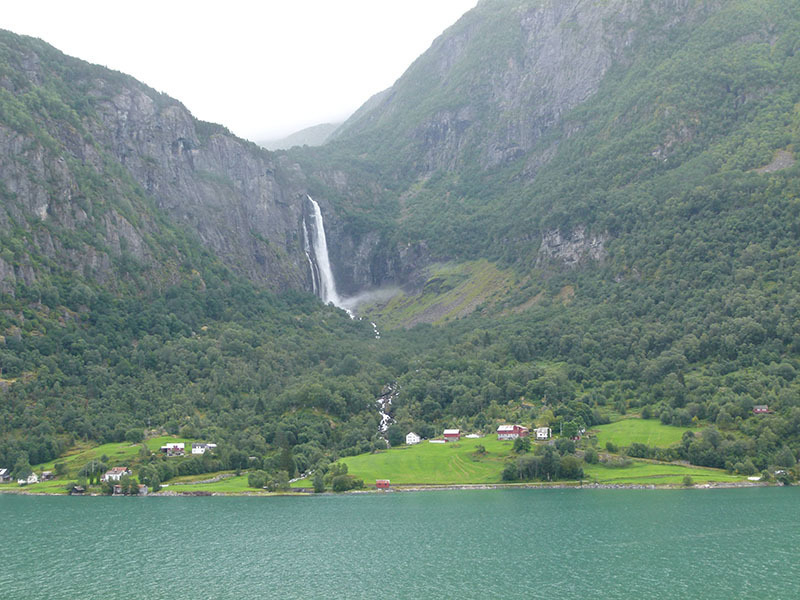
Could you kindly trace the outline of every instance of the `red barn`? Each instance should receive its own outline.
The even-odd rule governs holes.
[[[509,440],[527,436],[529,431],[528,428],[515,424],[513,425],[502,425],[497,428],[497,432],[498,440]]]
[[[443,436],[446,442],[455,442],[460,440],[460,429],[445,429],[443,433]]]
[[[376,488],[381,489],[388,489],[390,486],[390,480],[382,479],[378,479],[380,480],[376,480]]]

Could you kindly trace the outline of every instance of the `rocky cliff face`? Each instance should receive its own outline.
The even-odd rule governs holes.
[[[155,266],[164,258],[155,258],[151,236],[159,230],[158,219],[150,207],[153,203],[181,227],[197,235],[202,243],[238,272],[273,289],[305,289],[308,278],[298,236],[304,178],[293,163],[280,163],[273,155],[229,134],[224,128],[196,121],[182,105],[129,78],[67,57],[42,43],[4,33],[0,41],[5,75],[0,80],[5,118],[14,109],[28,116],[29,121],[0,120],[0,176],[5,200],[0,216],[0,227],[10,235],[15,225],[30,231],[29,251],[50,258],[70,270],[93,276],[102,281],[110,276],[112,259],[124,252],[144,264]],[[35,280],[35,271],[22,251],[16,259],[6,256],[0,270],[7,289],[18,279]],[[49,230],[62,229],[72,232],[91,227],[98,243],[79,243],[73,248],[62,247],[64,235],[53,237]],[[31,96],[43,97],[53,106],[29,101]],[[42,260],[36,268],[47,268]]]
[[[434,42],[393,87],[371,101],[337,132],[339,139],[367,139],[383,134],[386,140],[394,139],[399,153],[422,175],[438,170],[453,170],[472,160],[486,170],[524,157],[531,177],[550,159],[561,135],[570,136],[576,131],[562,128],[564,115],[597,92],[610,66],[626,60],[626,51],[643,36],[665,36],[676,26],[701,17],[714,10],[717,2],[694,3],[687,0],[613,0],[605,3],[588,0],[484,0]],[[646,33],[639,27],[644,20],[658,23],[658,29]],[[409,118],[412,107],[416,118]]]
[[[93,122],[92,135],[113,151],[117,159],[172,218],[197,233],[204,244],[227,262],[255,281],[278,289],[303,287],[305,279],[299,248],[298,227],[302,210],[300,199],[302,180],[285,165],[278,164],[272,155],[217,128],[198,123],[181,105],[174,103],[162,107],[142,89],[124,89],[109,98],[103,98],[97,102],[98,120]],[[278,180],[280,169],[286,171],[282,185]]]

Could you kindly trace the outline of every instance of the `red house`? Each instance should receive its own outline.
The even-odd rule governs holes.
[[[388,489],[390,486],[390,480],[382,479],[378,479],[380,480],[376,480],[376,488],[381,489]]]
[[[529,431],[528,428],[515,424],[513,425],[500,425],[497,429],[498,440],[510,440],[527,436]]]
[[[765,414],[770,412],[768,406],[769,405],[755,405],[753,409],[753,413],[756,414]]]
[[[446,442],[456,442],[460,440],[460,429],[445,429],[443,433],[443,436]]]

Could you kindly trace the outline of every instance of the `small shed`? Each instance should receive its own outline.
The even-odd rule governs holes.
[[[390,480],[386,479],[380,479],[376,480],[376,488],[381,489],[386,489],[390,488]]]

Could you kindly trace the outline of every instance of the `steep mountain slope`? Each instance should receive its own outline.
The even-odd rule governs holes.
[[[302,164],[340,160],[379,174],[388,191],[378,203],[392,224],[380,233],[393,241],[381,247],[423,244],[428,260],[488,257],[528,268],[561,259],[573,264],[607,256],[610,244],[632,227],[645,225],[649,202],[662,206],[668,196],[677,196],[705,183],[704,179],[723,172],[730,176],[767,165],[778,150],[792,157],[791,140],[796,136],[797,66],[796,46],[797,16],[790,1],[712,2],[621,0],[606,3],[486,0],[440,37],[394,86],[372,101],[341,128],[339,136],[321,152],[298,155]],[[338,213],[354,221],[374,212],[375,198],[330,192]],[[349,259],[344,255],[333,262],[346,265]]]
[[[126,76],[67,57],[41,41],[0,33],[0,172],[5,200],[4,231],[13,224],[30,232],[30,250],[81,274],[97,268],[102,279],[110,276],[109,265],[123,250],[145,266],[158,267],[172,251],[169,240],[156,240],[155,212],[197,236],[207,248],[238,272],[273,289],[304,288],[309,277],[298,232],[302,211],[302,179],[296,187],[287,181],[296,175],[291,166],[281,167],[270,154],[229,134],[223,127],[196,121],[181,104]],[[13,273],[7,261],[0,264],[0,280],[12,283],[18,275],[30,282],[36,270],[23,262],[18,273]],[[94,231],[66,249],[56,229],[74,237],[76,231]],[[105,207],[102,214],[95,214],[100,204]],[[37,234],[42,228],[51,230],[49,234]]]

